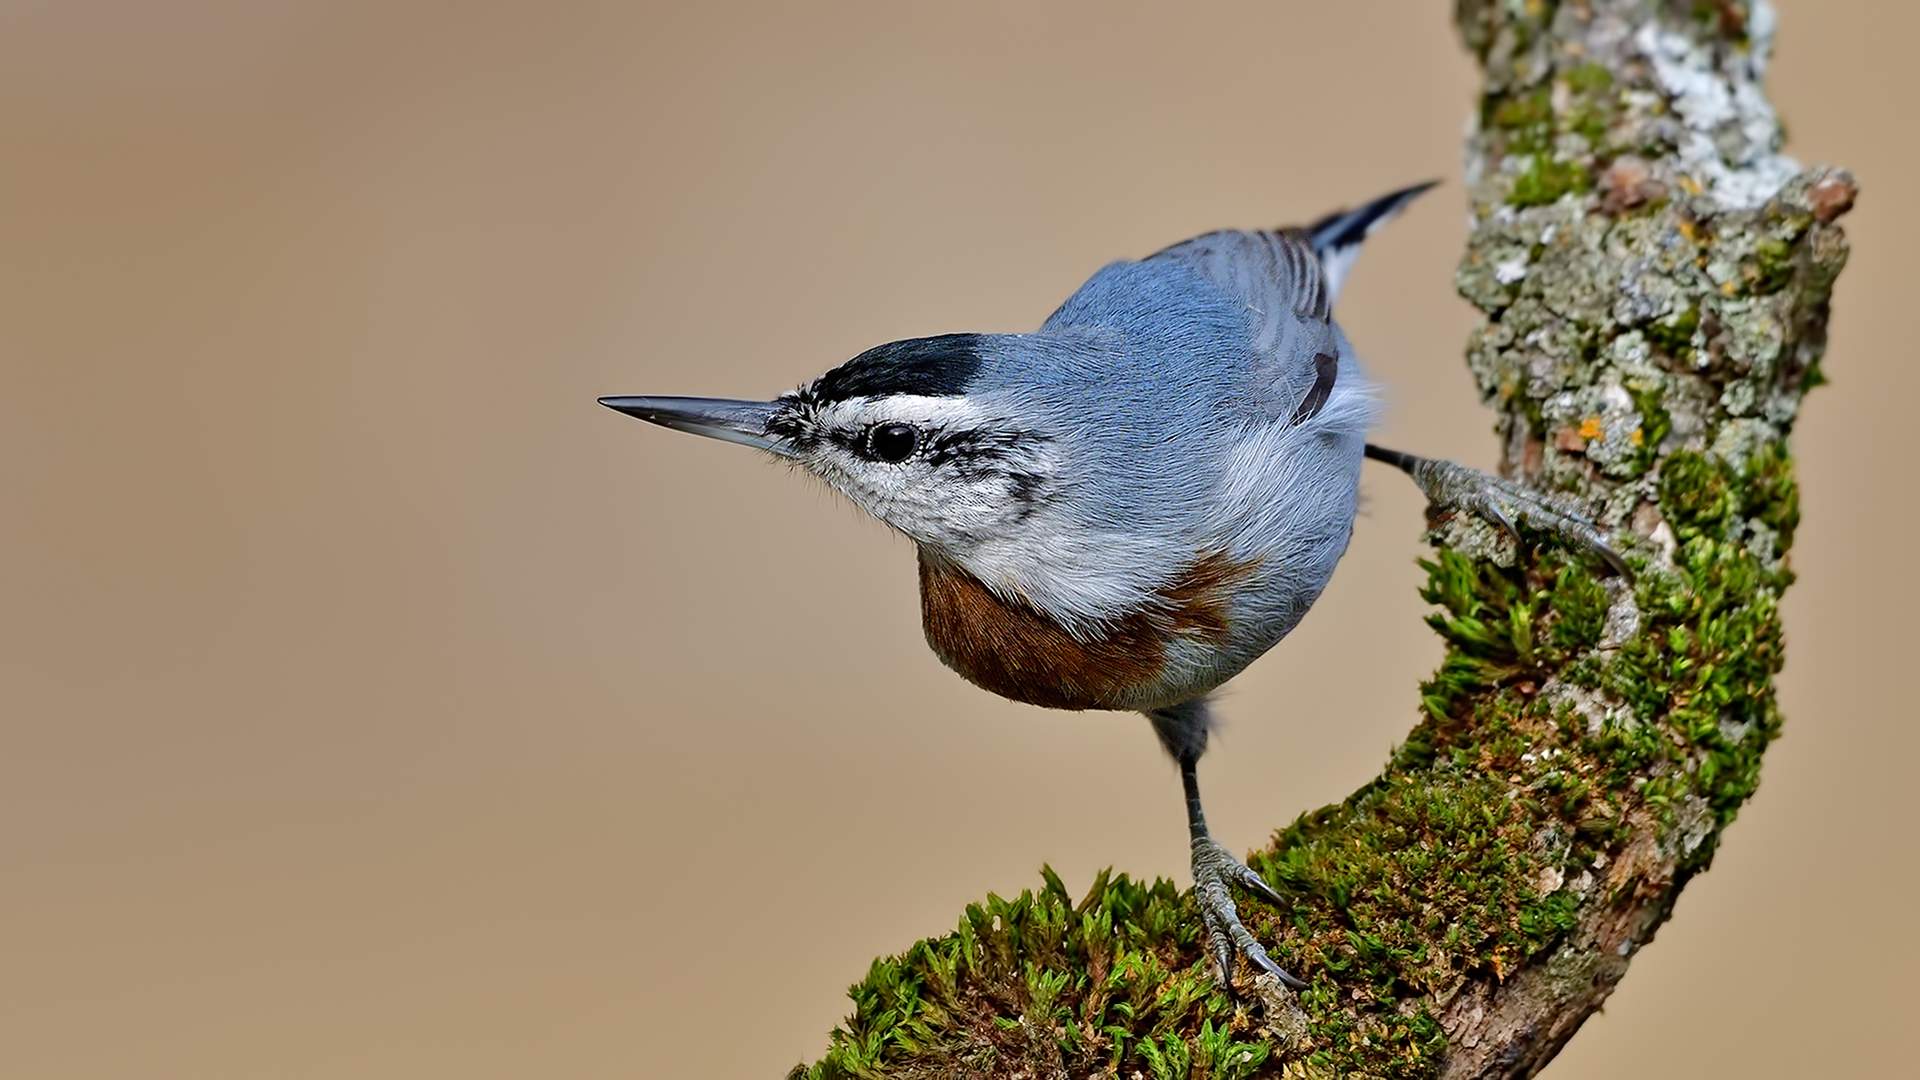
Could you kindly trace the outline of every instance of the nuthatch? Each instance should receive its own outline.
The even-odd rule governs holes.
[[[1284,638],[1320,594],[1350,540],[1363,456],[1385,461],[1409,473],[1435,505],[1560,535],[1626,572],[1595,525],[1555,499],[1471,469],[1366,444],[1375,398],[1330,310],[1363,240],[1432,184],[1421,184],[1301,228],[1207,233],[1136,262],[1116,261],[1097,272],[1033,334],[949,334],[882,345],[769,402],[662,397],[602,397],[602,405],[662,426],[751,446],[795,462],[916,543],[925,637],[940,659],[974,684],[1010,699],[1053,708],[1143,711],[1181,771],[1189,816],[1195,893],[1223,984],[1231,980],[1234,951],[1295,988],[1306,985],[1281,969],[1242,924],[1228,889],[1233,882],[1284,905],[1276,890],[1209,836],[1195,774],[1210,728],[1206,696]]]

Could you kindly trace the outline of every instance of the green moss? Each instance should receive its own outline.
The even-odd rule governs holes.
[[[1690,360],[1694,352],[1692,341],[1699,325],[1699,315],[1696,309],[1688,308],[1672,316],[1654,321],[1643,328],[1643,332],[1648,341],[1661,352],[1668,356],[1683,360]]]
[[[1635,759],[1662,758],[1674,767],[1657,794],[1696,796],[1712,809],[1720,826],[1728,822],[1757,786],[1762,751],[1778,733],[1780,720],[1771,687],[1784,656],[1777,601],[1791,580],[1790,570],[1764,560],[1742,537],[1751,521],[1775,530],[1783,551],[1798,520],[1797,490],[1786,448],[1774,443],[1759,450],[1740,474],[1704,455],[1678,452],[1663,463],[1659,482],[1660,508],[1682,543],[1675,559],[1676,576],[1642,586],[1641,609],[1650,617],[1645,632],[1626,645],[1602,674],[1601,685],[1631,705],[1636,719],[1661,735],[1656,741],[1636,740]],[[1646,772],[1648,764],[1635,760],[1633,768]]]
[[[1619,97],[1613,90],[1613,76],[1603,65],[1588,63],[1575,66],[1558,74],[1558,84],[1566,96],[1557,112],[1553,85],[1540,85],[1528,89],[1484,97],[1481,112],[1481,127],[1500,136],[1500,151],[1503,155],[1524,154],[1551,156],[1558,135],[1570,133],[1582,136],[1596,149],[1606,145],[1608,132],[1620,113]]]
[[[1340,806],[1304,818],[1276,836],[1273,849],[1254,862],[1296,902],[1277,929],[1298,969],[1331,975],[1329,986],[1349,1001],[1388,1002],[1442,991],[1463,972],[1510,970],[1569,928],[1571,909],[1564,899],[1536,894],[1532,881],[1560,855],[1536,850],[1540,808],[1533,800],[1516,798],[1509,783],[1461,770],[1443,759],[1434,770],[1395,775]],[[1315,1030],[1337,1050],[1341,1033],[1361,1022],[1361,1017],[1321,1013]],[[1506,747],[1517,768],[1526,742],[1515,725]],[[1419,1045],[1382,1046],[1389,1053],[1426,1055]],[[1356,825],[1363,843],[1351,843]]]
[[[1824,367],[1820,360],[1816,359],[1807,364],[1802,371],[1799,379],[1798,388],[1802,393],[1827,384],[1829,380],[1824,372]]]
[[[1559,555],[1548,555],[1529,575],[1472,560],[1457,551],[1443,549],[1435,560],[1420,563],[1430,576],[1420,595],[1440,608],[1426,620],[1451,646],[1439,670],[1423,687],[1423,701],[1430,719],[1443,722],[1454,715],[1462,700],[1510,683],[1540,680],[1600,640],[1607,609],[1606,593],[1589,571]]]
[[[1763,295],[1777,292],[1786,286],[1794,277],[1794,244],[1784,239],[1770,237],[1760,241],[1755,248],[1753,259],[1747,269],[1750,291]]]
[[[796,1068],[789,1076],[813,1079],[995,1070],[1012,1062],[1046,1061],[1090,1072],[1115,1063],[1148,1070],[1198,1052],[1217,1075],[1234,1075],[1235,1062],[1257,1066],[1270,1052],[1259,1040],[1245,1040],[1246,1016],[1214,988],[1203,966],[1195,964],[1199,923],[1188,897],[1163,879],[1148,885],[1102,873],[1082,901],[1075,905],[1058,876],[1046,869],[1041,890],[968,906],[954,934],[918,943],[901,956],[876,960],[865,979],[848,991],[856,1008],[843,1027],[834,1030],[826,1057],[811,1067]]]
[[[1726,520],[1734,507],[1729,478],[1725,470],[1703,454],[1692,452],[1677,452],[1665,461],[1659,477],[1660,506],[1665,517],[1679,539],[1685,540],[1709,531],[1723,531]]]
[[[1504,134],[1506,153],[1540,153],[1550,148],[1554,132],[1554,115],[1549,87],[1541,87],[1515,96],[1487,99],[1483,106],[1483,126]]]
[[[1641,418],[1639,451],[1636,457],[1637,471],[1645,473],[1652,470],[1657,462],[1662,444],[1673,429],[1671,415],[1664,405],[1659,385],[1639,386],[1629,384],[1628,391]]]
[[[1562,73],[1561,77],[1575,92],[1586,95],[1602,94],[1611,90],[1614,81],[1612,72],[1604,64],[1590,62],[1574,66]]]
[[[1664,760],[1673,767],[1663,775],[1668,799],[1683,794],[1699,797],[1714,811],[1717,826],[1727,824],[1757,785],[1761,752],[1778,733],[1779,719],[1770,684],[1784,657],[1776,601],[1785,579],[1765,569],[1744,545],[1700,535],[1683,545],[1678,559],[1680,587],[1659,594],[1655,630],[1628,643],[1607,670],[1603,686],[1631,704],[1637,719],[1659,731]]]
[[[1543,153],[1537,155],[1527,169],[1516,178],[1507,202],[1515,206],[1524,207],[1550,204],[1568,194],[1583,193],[1591,189],[1593,181],[1589,171],[1581,165],[1556,160]]]
[[[1606,145],[1608,132],[1621,113],[1619,98],[1612,90],[1612,74],[1603,65],[1584,64],[1565,72],[1560,77],[1568,89],[1570,98],[1563,122],[1565,130],[1582,135],[1595,149]]]
[[[1779,544],[1782,551],[1790,546],[1800,518],[1798,492],[1790,456],[1784,443],[1770,443],[1755,453],[1749,463],[1741,488],[1743,513],[1773,529],[1779,536]]]

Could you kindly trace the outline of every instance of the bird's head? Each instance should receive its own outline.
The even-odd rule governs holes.
[[[1051,495],[1058,458],[1056,436],[1033,418],[1018,416],[1017,399],[985,392],[977,385],[988,337],[960,334],[898,342],[872,349],[791,392],[765,402],[673,397],[607,397],[602,405],[661,426],[755,447],[786,459],[830,484],[872,515],[931,550],[961,560],[980,545],[1011,540]]]

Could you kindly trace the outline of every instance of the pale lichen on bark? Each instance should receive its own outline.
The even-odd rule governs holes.
[[[1050,871],[1037,892],[971,905],[954,933],[876,962],[823,1060],[795,1076],[1526,1076],[1538,1071],[1609,994],[1756,785],[1761,754],[1780,726],[1771,683],[1783,660],[1778,605],[1798,508],[1786,438],[1804,392],[1818,383],[1830,291],[1847,253],[1837,220],[1855,193],[1844,171],[1801,168],[1780,154],[1780,128],[1759,87],[1775,23],[1765,2],[1458,0],[1456,18],[1487,79],[1465,157],[1473,226],[1458,289],[1487,315],[1466,350],[1473,378],[1495,414],[1507,473],[1587,502],[1638,571],[1634,585],[1545,542],[1522,546],[1475,519],[1437,521],[1427,589],[1448,658],[1422,690],[1423,717],[1380,777],[1342,804],[1305,815],[1248,860],[1290,899],[1285,909],[1243,902],[1250,927],[1310,987],[1297,995],[1262,980],[1231,996],[1209,978],[1191,900],[1170,886],[1103,877],[1078,901]]]

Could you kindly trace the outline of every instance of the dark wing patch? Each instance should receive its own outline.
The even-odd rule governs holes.
[[[1288,426],[1294,426],[1311,419],[1322,411],[1330,398],[1337,377],[1338,365],[1337,357],[1324,353],[1319,353],[1314,356],[1315,378],[1310,389],[1288,422]]]
[[[924,396],[957,396],[963,393],[981,366],[981,334],[952,334],[893,342],[870,349],[821,376],[808,388],[812,400],[827,403],[855,398],[904,394]]]

